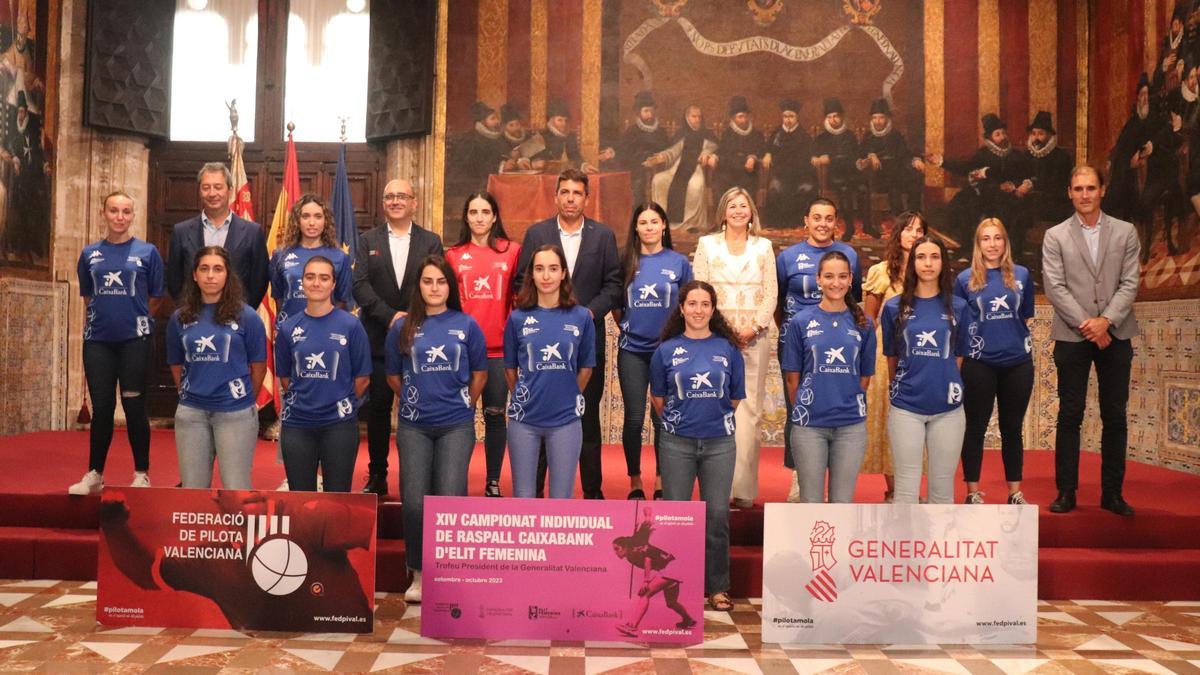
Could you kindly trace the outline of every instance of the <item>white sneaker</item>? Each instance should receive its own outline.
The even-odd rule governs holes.
[[[421,572],[417,570],[411,570],[412,579],[410,584],[404,595],[404,600],[409,603],[419,604],[421,601]]]
[[[798,471],[794,470],[793,469],[791,485],[787,498],[787,502],[792,503],[798,503],[801,501],[799,484],[798,483]]]
[[[276,491],[289,491],[289,484],[287,479],[285,478],[279,485],[276,489]]]
[[[135,472],[130,487],[143,488],[152,487],[147,472]]]
[[[89,470],[80,481],[68,487],[68,494],[73,495],[99,495],[103,488],[103,479],[101,474],[93,470]]]

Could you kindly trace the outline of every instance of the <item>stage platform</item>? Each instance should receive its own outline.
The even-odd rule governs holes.
[[[1026,451],[1024,491],[1030,501],[1040,506],[1039,599],[1092,598],[1110,600],[1200,600],[1200,476],[1130,462],[1127,473],[1124,496],[1138,510],[1135,518],[1123,519],[1098,508],[1099,455],[1085,452],[1081,460],[1082,488],[1077,511],[1064,515],[1050,514],[1044,507],[1055,497],[1052,451]],[[0,558],[0,578],[88,580],[95,579],[98,497],[68,497],[66,487],[83,475],[88,457],[86,431],[25,434],[0,438]],[[782,465],[782,447],[763,448],[760,472],[762,493],[754,508],[732,512],[732,593],[738,597],[761,597],[763,502],[785,500],[791,475]],[[391,495],[380,502],[377,588],[382,591],[401,591],[405,584],[400,503],[397,498],[396,452],[392,449]],[[153,430],[150,477],[156,487],[177,483],[177,463],[172,430]],[[275,443],[259,442],[252,476],[256,488],[273,489],[283,480],[283,467],[275,463]],[[623,500],[629,490],[621,447],[604,446],[605,495]],[[122,429],[117,429],[105,474],[108,485],[129,485],[133,462]],[[998,450],[985,454],[983,489],[989,502],[1001,502],[1006,492]],[[881,475],[860,476],[856,498],[865,504],[882,502],[884,484]],[[481,444],[473,455],[470,472],[471,495],[483,495],[484,458]],[[357,489],[365,480],[367,460],[365,440],[360,450],[354,483]],[[649,477],[655,467],[650,447],[643,450],[643,470]],[[507,462],[501,484],[505,494],[511,494]],[[960,482],[955,499],[961,500],[965,492]]]

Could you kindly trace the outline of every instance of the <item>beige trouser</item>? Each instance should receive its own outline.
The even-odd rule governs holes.
[[[731,495],[732,499],[754,500],[758,497],[759,478],[760,426],[771,347],[770,340],[765,333],[741,351],[746,365],[744,378],[746,397],[739,405],[735,413],[736,431],[736,458]]]

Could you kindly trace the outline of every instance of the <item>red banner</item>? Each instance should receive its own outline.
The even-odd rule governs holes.
[[[186,489],[105,488],[101,501],[97,620],[104,625],[215,628],[312,632],[370,633],[373,629],[375,570],[376,500],[374,495]]]

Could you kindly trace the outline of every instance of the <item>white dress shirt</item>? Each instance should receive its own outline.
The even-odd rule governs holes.
[[[389,222],[388,227],[388,240],[392,263],[398,287],[402,286],[405,274],[411,239],[411,220],[403,233],[398,234]]]
[[[560,241],[566,260],[569,272],[573,275],[582,240],[583,222],[581,221],[579,228],[573,232],[568,232],[563,228],[561,218],[558,218],[558,230]]]
[[[1097,221],[1095,226],[1090,227],[1084,223],[1077,213],[1077,218],[1091,258],[1094,266],[1098,264],[1100,235],[1104,217],[1102,213]]]

